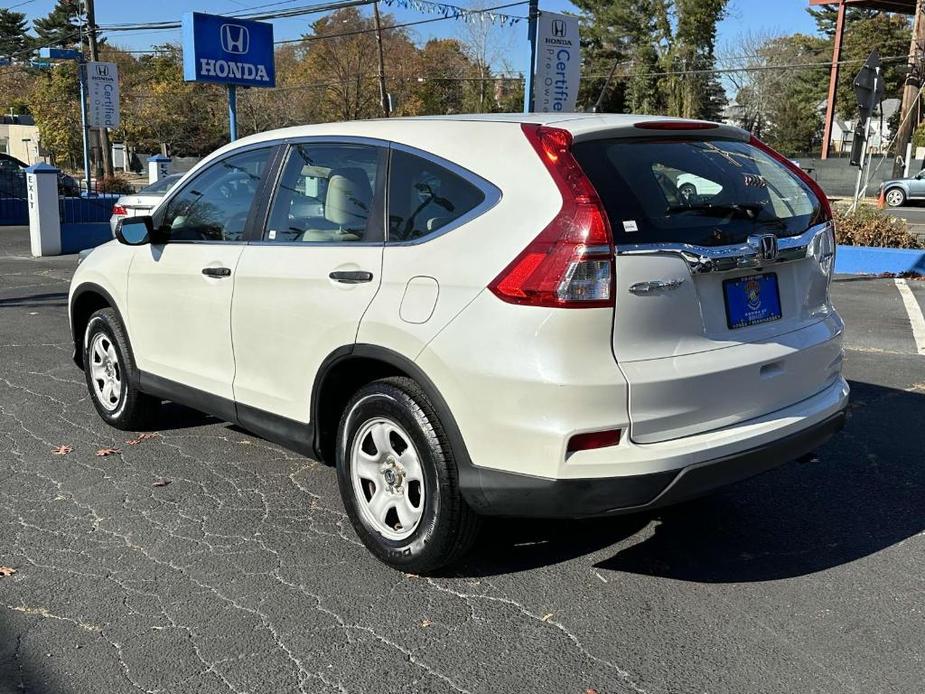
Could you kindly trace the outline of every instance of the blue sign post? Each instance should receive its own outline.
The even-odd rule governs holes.
[[[184,14],[182,26],[184,80],[225,84],[228,91],[229,123],[231,140],[237,139],[236,110],[236,90],[237,86],[270,88],[275,86],[275,74],[273,28],[271,24],[250,20],[192,12]]]

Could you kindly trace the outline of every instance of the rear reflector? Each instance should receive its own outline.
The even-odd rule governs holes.
[[[565,308],[614,307],[614,246],[609,222],[597,193],[571,153],[572,136],[568,131],[531,124],[523,124],[522,128],[562,195],[562,207],[554,219],[489,285],[489,289],[504,302],[526,305]]]
[[[571,437],[568,443],[567,450],[567,455],[578,451],[595,449],[613,446],[619,444],[621,436],[621,430],[617,429],[613,430],[609,430],[579,434]]]
[[[652,130],[681,130],[681,131],[714,129],[720,127],[716,123],[697,121],[675,120],[655,120],[651,121],[645,121],[634,124],[634,128]]]

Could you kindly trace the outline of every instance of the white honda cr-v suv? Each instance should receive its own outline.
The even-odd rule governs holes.
[[[179,181],[151,216],[123,219],[116,240],[93,251],[78,268],[70,291],[70,318],[77,356],[99,415],[118,429],[140,429],[164,399],[188,404],[335,465],[345,508],[365,545],[384,562],[407,571],[429,571],[458,558],[474,538],[480,515],[579,517],[653,508],[691,497],[811,453],[842,426],[849,392],[842,373],[842,321],[829,300],[835,249],[830,207],[819,187],[792,164],[741,130],[717,124],[623,115],[534,115],[401,119],[306,126],[254,135],[217,150]],[[694,196],[681,194],[678,183],[694,178],[709,182]]]

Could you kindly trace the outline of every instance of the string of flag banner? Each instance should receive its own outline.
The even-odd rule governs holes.
[[[472,10],[446,3],[438,2],[430,2],[426,0],[382,0],[386,5],[428,14],[440,15],[448,19],[454,19],[472,23],[488,21],[497,26],[514,26],[526,18],[492,11],[473,9]]]

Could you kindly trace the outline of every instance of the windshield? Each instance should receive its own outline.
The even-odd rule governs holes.
[[[779,236],[798,235],[821,219],[821,204],[812,190],[789,169],[749,143],[729,140],[660,139],[599,140],[576,143],[574,154],[601,196],[612,225],[615,241],[621,243],[679,242],[707,246],[741,243],[753,233],[773,233]]]

